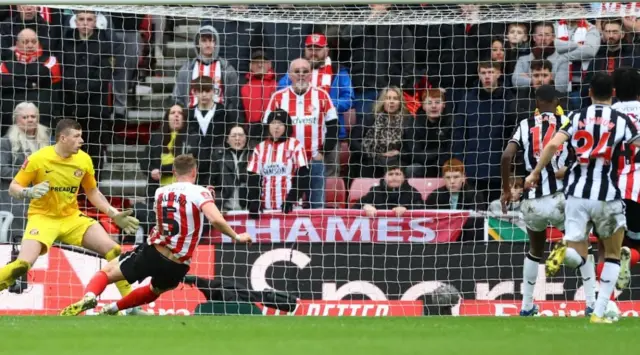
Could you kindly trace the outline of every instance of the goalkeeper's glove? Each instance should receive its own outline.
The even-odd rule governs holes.
[[[139,220],[132,216],[133,210],[128,210],[118,211],[114,209],[111,209],[108,214],[111,219],[120,227],[125,234],[134,235],[138,231],[139,225]]]
[[[28,188],[23,189],[22,193],[23,197],[33,199],[38,199],[44,196],[49,190],[49,183],[48,181],[44,181],[40,183]]]

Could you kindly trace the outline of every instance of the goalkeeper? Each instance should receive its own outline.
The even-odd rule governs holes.
[[[97,253],[109,260],[117,258],[121,252],[120,246],[112,240],[100,224],[80,212],[77,201],[77,196],[80,186],[83,187],[88,199],[97,209],[111,217],[125,233],[132,234],[137,232],[139,221],[130,215],[131,211],[117,211],[98,189],[91,157],[79,148],[83,143],[81,127],[77,122],[69,119],[62,119],[56,126],[56,141],[55,145],[45,147],[29,156],[9,186],[9,194],[15,199],[30,199],[27,223],[18,258],[0,269],[0,291],[8,288],[20,277],[26,274],[40,255],[45,255],[56,240],[70,245],[81,246]],[[131,287],[125,280],[116,285],[123,296],[131,292]]]

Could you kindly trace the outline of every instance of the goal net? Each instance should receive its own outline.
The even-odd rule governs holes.
[[[0,292],[0,314],[52,314],[81,298],[90,279],[106,262],[95,252],[68,244],[73,233],[62,223],[26,226],[27,202],[9,197],[9,184],[32,153],[56,140],[52,129],[63,117],[79,121],[83,129],[84,149],[91,157],[99,187],[114,207],[133,209],[142,226],[135,236],[127,236],[79,190],[79,210],[96,221],[127,251],[144,242],[157,221],[152,199],[157,188],[173,183],[172,162],[179,154],[192,154],[199,160],[197,184],[214,186],[216,204],[236,232],[249,232],[255,243],[246,247],[207,226],[193,253],[191,268],[185,282],[144,309],[157,314],[237,314],[345,316],[517,315],[521,307],[528,239],[520,209],[526,165],[522,151],[518,152],[509,171],[511,198],[502,211],[501,155],[519,122],[536,114],[535,90],[544,84],[556,87],[559,115],[590,105],[587,88],[594,73],[624,67],[640,68],[638,3],[457,5],[338,5],[136,6],[130,5],[8,6],[0,11],[2,118],[0,148],[0,266],[15,260],[22,239],[59,238],[10,289]],[[556,277],[546,278],[541,261],[532,298],[544,315],[578,315],[586,308],[580,275],[563,268]],[[625,316],[640,313],[640,295],[634,287],[616,293]],[[96,308],[121,298],[116,288],[109,285]],[[549,226],[544,256],[563,233]],[[76,194],[77,188],[53,185],[50,192]]]

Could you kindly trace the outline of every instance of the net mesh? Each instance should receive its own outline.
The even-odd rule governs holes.
[[[145,308],[156,314],[211,313],[392,316],[443,315],[516,315],[521,308],[525,257],[528,239],[520,208],[521,183],[526,171],[521,151],[513,164],[510,183],[514,197],[504,214],[501,205],[500,157],[519,120],[530,117],[536,109],[532,94],[540,84],[556,85],[564,113],[589,105],[586,89],[593,72],[640,66],[636,44],[637,3],[574,3],[563,5],[484,5],[170,6],[24,6],[0,8],[2,139],[0,145],[0,266],[16,260],[21,239],[56,238],[56,243],[7,291],[0,291],[0,314],[53,314],[82,297],[91,278],[106,262],[93,252],[73,245],[73,236],[63,223],[43,224],[26,218],[27,203],[8,196],[9,184],[29,156],[54,138],[51,130],[61,118],[73,118],[82,124],[85,151],[92,157],[99,188],[115,208],[132,208],[142,225],[136,236],[124,236],[112,220],[97,210],[82,192],[78,196],[79,210],[97,221],[127,252],[145,241],[157,217],[152,205],[156,188],[172,183],[171,163],[179,153],[192,153],[200,161],[197,184],[214,186],[216,204],[234,230],[251,234],[256,242],[250,247],[234,244],[230,238],[208,227],[194,253],[189,275],[179,287]],[[546,315],[577,315],[586,308],[581,280],[570,268],[547,280],[541,263],[532,297]],[[278,134],[269,112],[287,111],[299,142],[282,152],[262,142]],[[640,311],[636,287],[619,291],[620,309]],[[97,307],[121,298],[114,286],[108,286]],[[556,228],[547,228],[547,246],[563,236]],[[281,213],[284,204],[293,206],[291,212]]]

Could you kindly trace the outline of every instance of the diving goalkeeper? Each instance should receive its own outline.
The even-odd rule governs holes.
[[[112,239],[97,221],[81,213],[76,198],[81,185],[89,201],[100,211],[107,214],[126,234],[133,234],[138,230],[139,221],[131,215],[131,211],[119,211],[111,205],[97,187],[93,164],[90,156],[80,149],[83,143],[81,127],[75,120],[63,119],[56,125],[56,144],[42,148],[28,157],[9,186],[9,194],[15,199],[30,199],[27,222],[18,258],[0,269],[0,292],[15,283],[16,279],[26,274],[40,255],[45,255],[55,241],[86,248],[99,254],[109,261],[118,257],[121,252],[120,246]],[[116,284],[123,297],[131,292],[131,287],[125,280]]]

